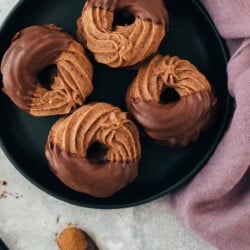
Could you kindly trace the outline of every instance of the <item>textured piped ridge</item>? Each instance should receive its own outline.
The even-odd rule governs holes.
[[[197,70],[197,68],[187,60],[182,60],[176,56],[173,57],[167,56],[156,55],[149,63],[140,67],[137,77],[134,80],[129,93],[131,98],[138,99],[141,101],[154,101],[159,103],[161,94],[165,88],[174,88],[178,93],[181,97],[195,93],[204,90],[211,90],[211,87],[205,76]]]
[[[106,103],[96,103],[83,106],[66,118],[62,118],[53,125],[48,138],[46,148],[46,155],[52,169],[58,177],[67,185],[75,190],[100,197],[106,197],[111,195],[125,186],[137,176],[138,168],[138,163],[141,156],[141,152],[138,132],[136,127],[131,120],[127,119],[127,113],[123,112],[118,108]],[[90,146],[97,142],[107,147],[107,151],[102,163],[95,163],[87,159],[87,152]]]
[[[217,100],[213,93],[210,85],[205,76],[198,71],[196,67],[186,60],[182,60],[175,56],[174,57],[157,55],[146,65],[141,67],[135,80],[134,80],[127,93],[127,105],[129,110],[140,124],[143,126],[147,134],[152,138],[168,146],[184,146],[191,142],[196,140],[199,136],[201,131],[207,128],[213,121]],[[180,96],[180,100],[170,103],[160,103],[160,99],[162,92],[167,88],[174,88]]]
[[[58,123],[53,126],[51,134],[53,143],[59,147],[62,150],[73,155],[76,155],[86,157],[87,150],[92,143],[97,141],[102,143],[110,149],[107,155],[107,160],[114,162],[121,162],[134,161],[139,157],[140,153],[139,149],[140,149],[137,136],[137,130],[132,121],[127,118],[127,114],[118,108],[106,103],[97,103],[95,104],[89,104],[82,107],[66,118],[61,119]]]
[[[18,107],[36,116],[44,116],[70,113],[79,106],[83,104],[87,96],[91,93],[93,88],[92,83],[92,79],[93,71],[92,66],[86,56],[83,47],[70,36],[54,25],[48,25],[46,26],[31,26],[17,33],[14,38],[10,47],[5,54],[1,64],[1,71],[3,75],[3,90]],[[54,64],[57,66],[57,71],[49,90],[42,86],[38,80],[38,73],[48,66]]]
[[[169,24],[156,23],[149,19],[150,17],[145,20],[136,16],[134,21],[131,25],[123,26],[112,26],[114,18],[114,12],[107,9],[102,8],[102,6],[98,7],[94,7],[87,3],[86,3],[82,12],[82,16],[78,19],[77,24],[78,27],[77,34],[79,41],[85,45],[94,55],[95,59],[99,62],[115,68],[135,65],[142,61],[157,51],[160,44],[166,33],[166,26]],[[166,22],[168,21],[167,13],[165,16]]]

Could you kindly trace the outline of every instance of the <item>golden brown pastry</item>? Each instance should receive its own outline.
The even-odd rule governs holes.
[[[123,112],[118,108],[106,103],[94,103],[83,106],[67,117],[62,118],[53,125],[49,134],[46,146],[46,156],[52,170],[62,182],[73,190],[89,194],[98,197],[107,197],[121,189],[136,178],[138,170],[138,164],[141,156],[141,152],[138,131],[133,122],[127,118],[127,113]]]
[[[148,136],[164,145],[172,147],[177,146],[185,146],[198,139],[200,132],[209,127],[214,120],[214,116],[216,108],[217,100],[213,93],[211,86],[205,76],[198,71],[196,67],[186,60],[182,60],[175,56],[174,57],[157,55],[148,63],[140,68],[137,76],[129,88],[127,94],[126,99],[128,110],[134,117],[144,128]],[[169,102],[167,95],[175,96],[173,101]]]
[[[137,64],[145,59],[157,51],[160,44],[166,33],[166,30],[168,26],[168,14],[166,9],[162,0],[147,1],[141,0],[90,0],[85,3],[81,16],[77,22],[78,29],[77,34],[79,41],[85,45],[94,55],[96,61],[107,65],[113,68],[131,66]],[[114,25],[114,16],[118,13],[117,15],[132,15],[135,19],[133,23],[128,25]]]
[[[87,96],[91,94],[93,88],[92,83],[92,79],[93,71],[92,66],[86,56],[83,47],[78,43],[68,34],[62,31],[62,29],[52,25],[44,26],[31,26],[22,30],[15,35],[12,41],[10,48],[6,51],[1,64],[1,70],[3,77],[3,90],[19,108],[26,111],[32,115],[37,116],[46,116],[70,113],[78,107],[83,104]],[[56,65],[56,72],[52,83],[49,88],[44,87],[39,81],[38,75],[44,69],[51,65]]]

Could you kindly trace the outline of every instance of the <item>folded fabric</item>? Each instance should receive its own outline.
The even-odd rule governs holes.
[[[185,225],[219,249],[232,250],[250,250],[250,0],[203,0],[202,2],[211,16],[221,35],[226,39],[232,55],[228,65],[228,84],[229,92],[235,100],[235,111],[229,128],[217,148],[214,154],[206,165],[188,185],[170,196],[170,201],[173,208],[176,213],[183,221]]]

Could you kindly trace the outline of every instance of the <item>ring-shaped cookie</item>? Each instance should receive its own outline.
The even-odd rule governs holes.
[[[136,178],[138,171],[138,165],[141,155],[138,129],[131,120],[127,118],[127,113],[123,112],[118,108],[106,103],[96,103],[83,106],[67,117],[59,119],[52,127],[48,137],[45,153],[52,170],[63,183],[75,191],[86,193],[98,197],[107,197],[120,190]],[[98,146],[93,150],[93,144]]]
[[[151,55],[157,52],[159,46],[166,33],[166,30],[168,26],[168,14],[166,9],[162,0],[145,1],[143,0],[90,0],[85,3],[81,16],[77,22],[78,29],[77,32],[77,36],[80,42],[84,44],[94,55],[96,61],[107,65],[114,68],[132,66],[137,64],[143,61]],[[133,23],[128,25],[113,25],[114,17],[116,12],[129,14],[133,16],[135,19]]]
[[[137,76],[129,88],[126,97],[127,106],[129,111],[144,129],[147,135],[161,144],[172,147],[179,146],[185,146],[198,139],[201,132],[207,128],[213,123],[216,111],[217,98],[215,97],[210,84],[204,75],[192,64],[186,60],[182,60],[176,56],[175,57],[156,55],[148,64],[144,65],[140,68]],[[162,99],[162,95],[170,89],[176,91],[177,96],[170,102]]]
[[[83,47],[68,34],[62,31],[62,29],[51,24],[46,26],[31,26],[22,30],[15,35],[9,48],[6,52],[1,63],[1,70],[3,77],[3,90],[18,107],[35,116],[44,116],[66,114],[71,112],[84,103],[85,99],[93,91],[92,80],[93,70],[91,65],[85,54]],[[51,65],[56,65],[56,72],[52,83],[48,89],[40,83],[38,76],[41,71]]]

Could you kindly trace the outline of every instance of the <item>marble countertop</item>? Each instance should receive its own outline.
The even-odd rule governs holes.
[[[54,250],[58,249],[55,242],[56,236],[70,223],[88,232],[95,241],[101,250],[201,250],[210,250],[214,249],[205,242],[189,232],[175,216],[171,210],[166,197],[147,204],[132,208],[113,210],[101,210],[84,208],[75,206],[65,203],[50,196],[34,186],[17,171],[12,165],[0,149],[0,183],[7,182],[7,185],[0,185],[0,193],[6,197],[0,199],[0,236],[6,243],[11,250]],[[0,0],[0,25],[5,17],[18,0]]]

